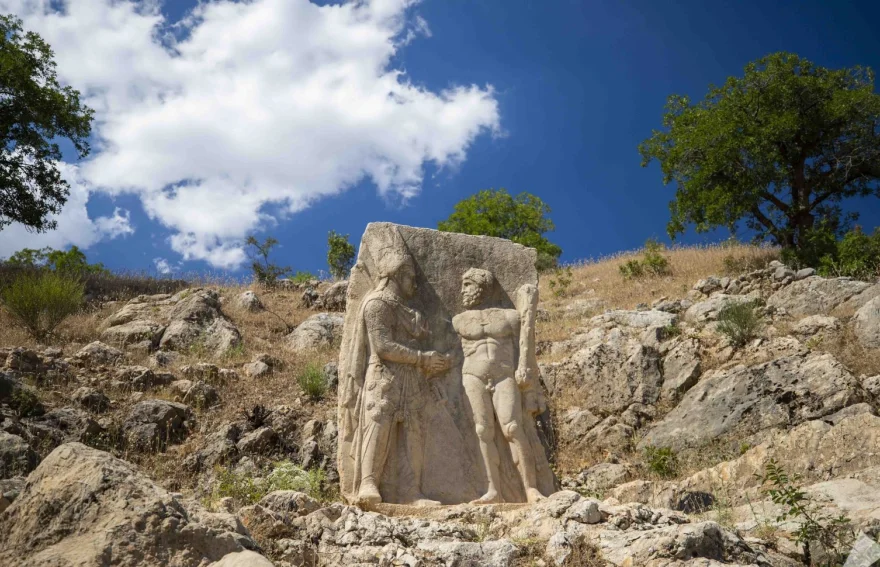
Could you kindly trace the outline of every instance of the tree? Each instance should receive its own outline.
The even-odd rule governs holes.
[[[106,274],[110,273],[102,263],[88,264],[86,255],[76,246],[71,246],[70,250],[55,250],[49,247],[41,249],[31,249],[27,248],[17,251],[5,261],[8,265],[31,268],[46,267],[54,271],[76,276],[87,274]]]
[[[69,184],[62,178],[57,165],[63,156],[56,141],[60,138],[68,138],[81,159],[89,154],[88,138],[90,131],[93,111],[80,102],[80,93],[69,86],[61,87],[57,79],[52,49],[34,32],[23,33],[21,21],[13,16],[0,16],[0,161],[0,228],[16,221],[40,233],[55,228],[56,222],[48,216],[59,213],[69,194]]]
[[[667,228],[671,238],[685,231],[686,224],[693,223],[699,233],[721,226],[734,230],[741,219],[754,231],[756,240],[769,239],[788,250],[799,250],[807,245],[815,226],[830,227],[839,234],[846,227],[839,203],[849,197],[880,195],[880,96],[874,93],[874,73],[868,68],[826,69],[790,53],[774,53],[747,65],[743,77],[730,77],[722,87],[711,86],[704,100],[693,105],[687,96],[669,96],[663,121],[664,131],[656,131],[639,146],[643,167],[655,159],[660,163],[664,183],[677,182],[676,198],[670,203],[671,219]]]
[[[455,205],[454,211],[447,220],[438,223],[438,230],[475,235],[485,235],[505,238],[526,246],[534,248],[538,251],[537,267],[542,270],[554,267],[563,250],[542,235],[555,229],[554,224],[548,216],[551,210],[541,199],[528,193],[521,193],[514,197],[502,188],[498,190],[490,189],[481,191]]]
[[[355,248],[349,241],[349,235],[343,235],[331,230],[328,235],[328,252],[327,259],[331,276],[337,279],[345,279],[354,264],[355,256]]]
[[[252,262],[252,270],[256,281],[261,284],[268,286],[274,286],[279,278],[288,274],[291,272],[291,268],[286,266],[282,267],[270,262],[269,257],[270,251],[279,243],[275,238],[268,237],[261,243],[252,235],[247,237],[246,244],[249,247],[247,252]]]

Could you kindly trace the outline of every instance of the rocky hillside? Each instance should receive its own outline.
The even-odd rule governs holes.
[[[874,538],[880,530],[880,416],[880,284],[797,272],[773,261],[774,251],[740,248],[680,249],[669,252],[671,275],[625,281],[616,268],[626,257],[591,263],[543,278],[539,336],[543,379],[552,405],[550,454],[561,490],[538,505],[453,506],[421,509],[385,505],[368,512],[338,501],[336,482],[335,348],[341,331],[345,284],[290,285],[271,290],[210,286],[98,305],[66,322],[55,344],[36,345],[6,320],[0,321],[0,495],[0,565],[111,565],[248,566],[389,565],[782,566],[835,564],[834,551],[851,548],[861,531]]]

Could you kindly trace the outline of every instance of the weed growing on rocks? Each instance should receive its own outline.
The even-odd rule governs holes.
[[[644,448],[644,459],[649,471],[655,474],[661,478],[671,478],[675,477],[678,471],[678,459],[676,454],[671,448],[665,447],[655,447],[649,446]]]
[[[313,363],[306,366],[297,377],[298,384],[303,391],[311,400],[316,401],[321,400],[327,392],[327,382],[321,366]]]
[[[63,320],[80,310],[83,303],[85,290],[81,281],[77,278],[49,271],[25,272],[16,277],[2,293],[3,304],[18,325],[26,329],[31,336],[38,341],[45,341]]]
[[[718,320],[718,331],[728,338],[733,345],[738,348],[743,346],[756,337],[758,332],[762,325],[761,317],[758,312],[758,306],[752,302],[732,303],[726,305],[719,311]]]

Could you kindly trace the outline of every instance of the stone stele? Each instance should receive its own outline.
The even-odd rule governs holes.
[[[381,502],[414,505],[457,504],[467,502],[533,502],[555,491],[555,480],[547,459],[537,418],[546,408],[535,355],[535,316],[537,301],[536,251],[500,238],[465,235],[384,223],[370,223],[363,236],[356,264],[351,272],[339,366],[339,470],[342,492],[348,501],[370,506]]]

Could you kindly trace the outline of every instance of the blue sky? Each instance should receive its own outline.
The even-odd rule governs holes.
[[[329,229],[350,234],[356,244],[368,221],[389,221],[432,228],[450,213],[455,203],[480,189],[504,187],[514,193],[528,191],[549,203],[557,230],[548,236],[564,249],[563,260],[571,261],[638,247],[650,236],[666,239],[667,205],[675,189],[663,186],[657,165],[642,169],[636,145],[659,126],[665,98],[673,93],[702,97],[710,83],[720,83],[751,61],[773,51],[791,51],[830,68],[863,64],[880,70],[880,36],[871,28],[880,16],[877,2],[627,1],[425,0],[402,12],[413,37],[385,62],[385,70],[398,69],[415,89],[434,94],[456,86],[476,85],[472,100],[448,101],[444,107],[456,112],[435,121],[421,118],[412,135],[431,152],[448,152],[441,162],[417,159],[423,175],[414,189],[411,182],[393,182],[380,197],[373,177],[353,174],[359,181],[331,178],[326,188],[305,195],[295,208],[270,200],[254,207],[260,219],[216,234],[228,253],[237,230],[275,236],[282,244],[275,260],[296,269],[315,271],[326,268],[326,236]],[[204,244],[169,240],[185,226],[187,213],[179,214],[180,201],[154,200],[145,209],[146,193],[125,190],[131,161],[121,158],[93,167],[88,183],[114,185],[112,190],[89,190],[86,210],[91,219],[127,218],[127,228],[92,237],[87,256],[115,269],[155,270],[157,258],[180,272],[224,270],[222,258],[235,258],[202,249]],[[313,164],[297,160],[308,146],[281,147],[271,158],[302,171]],[[855,201],[865,227],[880,225],[880,201]],[[196,3],[166,1],[163,7],[164,24],[176,22]],[[4,249],[34,245],[32,236],[6,230]],[[697,235],[690,231],[679,240],[689,243],[721,240],[727,234]],[[258,176],[279,163],[241,162]],[[130,180],[150,176],[150,163],[141,158]],[[208,213],[198,220],[208,241],[215,235]],[[217,224],[236,225],[236,216],[217,208]],[[247,135],[246,123],[229,122],[228,136]],[[323,184],[327,178],[302,174],[295,182]],[[374,133],[365,148],[386,147],[380,133]],[[149,148],[178,136],[151,136]],[[70,81],[96,81],[84,71]],[[481,107],[459,121],[459,109],[474,108]],[[54,45],[59,55],[59,72],[63,73],[62,45]],[[340,130],[340,150],[352,135]],[[384,130],[391,137],[396,123],[392,119]],[[191,142],[211,145],[210,135]],[[39,13],[28,21],[40,30]],[[397,156],[399,147],[387,146],[388,155]]]

